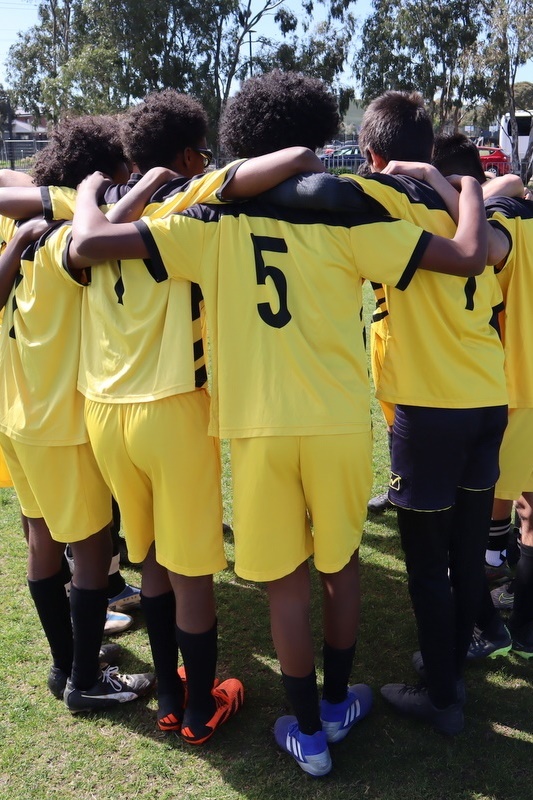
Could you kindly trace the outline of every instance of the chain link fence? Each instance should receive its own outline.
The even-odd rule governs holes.
[[[14,169],[22,171],[28,171],[31,167],[34,155],[48,143],[47,140],[37,139],[4,139],[0,141],[0,167]]]

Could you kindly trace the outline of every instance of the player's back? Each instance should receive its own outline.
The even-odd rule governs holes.
[[[0,429],[13,438],[29,443],[71,445],[88,441],[83,416],[82,398],[76,390],[80,341],[80,319],[82,287],[74,282],[63,269],[61,257],[69,227],[64,225],[48,232],[24,251],[21,261],[21,269],[6,305],[0,338],[0,361],[2,368],[0,375]]]
[[[212,411],[220,417],[220,436],[236,437],[291,434],[298,435],[353,432],[369,428],[369,388],[363,336],[361,287],[365,269],[369,277],[396,284],[411,279],[410,269],[416,269],[416,251],[423,233],[416,227],[381,216],[284,209],[258,201],[232,206],[197,206],[180,215],[146,225],[144,220],[138,225],[159,252],[162,262],[179,275],[199,282],[205,296],[215,371]],[[393,255],[384,263],[373,257],[377,241],[387,241]]]
[[[378,398],[389,402],[432,407],[464,408],[505,404],[507,400],[503,375],[503,352],[498,334],[495,311],[501,299],[492,268],[488,268],[479,276],[467,279],[422,270],[418,271],[407,292],[387,288],[387,344],[377,391]],[[440,195],[427,184],[409,177],[375,174],[368,178],[352,177],[364,191],[380,203],[392,216],[409,220],[435,234],[452,238],[455,226]],[[387,259],[390,255],[384,249],[381,258]]]
[[[502,289],[505,308],[503,336],[506,357],[505,368],[509,394],[509,405],[513,408],[533,408],[533,317],[531,311],[531,299],[533,295],[533,201],[516,198],[496,197],[486,203],[488,217],[496,222],[509,236],[512,244],[510,252],[504,266],[496,275]]]

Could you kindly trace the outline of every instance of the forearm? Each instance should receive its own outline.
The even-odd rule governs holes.
[[[108,211],[106,215],[109,221],[114,223],[127,222],[139,219],[145,207],[156,190],[176,176],[176,173],[166,168],[160,167],[155,167],[147,172],[137,184],[126,194]]]
[[[146,258],[149,254],[134,223],[111,223],[98,207],[98,196],[97,173],[84,180],[79,188],[72,228],[72,240],[69,252],[70,266],[76,269],[111,259]]]
[[[432,236],[420,262],[420,267],[432,271],[464,277],[476,276],[482,273],[487,263],[487,246],[488,226],[486,220],[480,184],[474,178],[464,177],[461,182],[461,191],[459,199],[459,214],[456,235],[451,239],[436,236]]]
[[[23,187],[34,186],[33,181],[30,175],[26,173],[9,169],[0,169],[0,187],[4,187],[8,188],[13,187],[17,187],[25,186]]]
[[[453,240],[459,247],[464,259],[465,274],[480,274],[487,264],[488,250],[488,228],[483,201],[483,197],[480,185],[474,178],[464,177],[461,181],[461,191],[458,197],[458,213],[457,230]]]
[[[20,261],[22,253],[26,248],[35,238],[35,234],[25,229],[25,225],[17,231],[13,238],[6,246],[0,258],[0,308],[4,308],[11,292],[16,277],[20,269]]]
[[[303,172],[324,172],[324,166],[318,157],[311,150],[301,147],[292,147],[244,161],[238,168],[233,177],[224,190],[224,199],[240,199],[252,197],[265,192],[290,177]]]
[[[42,204],[41,193],[39,187],[19,186],[8,187],[0,188],[0,214],[13,219],[27,219],[42,213]]]
[[[482,187],[484,199],[486,199],[497,196],[517,197],[521,198],[524,197],[525,188],[521,179],[518,175],[510,174],[500,176],[487,181]]]

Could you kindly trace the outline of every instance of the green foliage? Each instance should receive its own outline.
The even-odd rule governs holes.
[[[457,127],[465,108],[490,95],[493,90],[493,77],[486,68],[480,55],[479,38],[483,31],[484,19],[483,7],[468,0],[452,0],[446,3],[435,0],[422,4],[415,0],[374,0],[372,13],[363,26],[363,41],[355,68],[356,73],[363,86],[363,98],[366,102],[389,89],[418,91],[423,94],[429,106],[437,128],[442,128],[447,122]]]

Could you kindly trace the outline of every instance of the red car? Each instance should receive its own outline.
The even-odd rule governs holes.
[[[478,150],[484,171],[495,176],[505,175],[511,171],[511,164],[507,156],[500,148],[485,146],[478,146]]]

